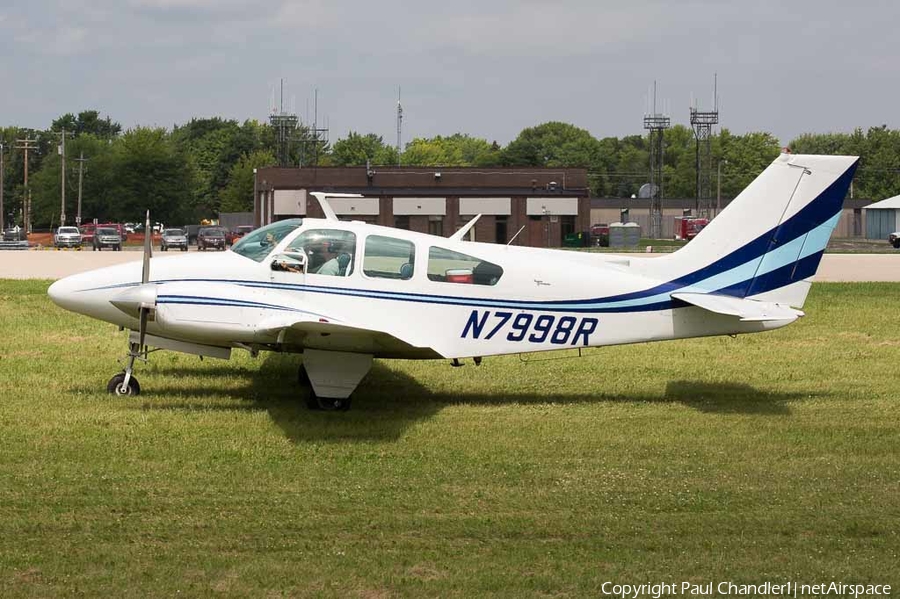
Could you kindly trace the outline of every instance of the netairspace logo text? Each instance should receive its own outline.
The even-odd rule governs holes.
[[[676,582],[646,583],[636,585],[611,582],[604,582],[601,589],[603,595],[632,599],[647,597],[658,599],[665,596],[679,595],[699,597],[708,596],[757,596],[761,595],[793,597],[834,595],[853,598],[875,596],[891,596],[891,585],[863,584],[850,584],[832,581],[808,584],[792,582],[745,584],[731,582],[705,583]]]

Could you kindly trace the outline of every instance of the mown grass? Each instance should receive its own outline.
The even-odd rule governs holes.
[[[346,414],[307,412],[296,384],[297,357],[276,355],[253,360],[241,352],[230,363],[159,352],[138,372],[144,395],[120,400],[103,392],[126,342],[115,328],[58,310],[46,297],[47,283],[2,281],[0,285],[0,597],[13,596],[459,596],[597,596],[604,580],[632,583],[689,580],[900,583],[900,421],[896,397],[900,384],[900,284],[821,284],[814,286],[802,322],[774,333],[592,350],[587,358],[524,362],[515,357],[487,359],[481,367],[450,368],[445,362],[378,361]]]

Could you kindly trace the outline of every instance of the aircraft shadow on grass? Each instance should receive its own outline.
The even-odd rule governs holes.
[[[267,411],[272,420],[292,442],[320,441],[395,441],[416,422],[430,418],[446,406],[455,405],[499,406],[503,405],[609,403],[679,403],[704,413],[785,416],[790,414],[789,402],[822,395],[821,391],[768,392],[740,383],[679,380],[668,383],[663,396],[644,393],[618,394],[600,391],[593,393],[436,393],[427,389],[415,379],[377,362],[357,392],[353,410],[345,413],[312,412],[305,406],[306,391],[297,382],[297,361],[281,356],[273,355],[263,361],[259,369],[243,368],[224,365],[198,369],[186,366],[159,366],[154,368],[155,374],[176,379],[184,377],[199,379],[200,383],[189,386],[161,383],[154,384],[152,394],[114,400],[131,403],[136,409],[186,411]],[[245,385],[224,387],[215,381],[221,377],[239,377],[246,381]],[[224,400],[228,403],[209,403],[210,399]]]

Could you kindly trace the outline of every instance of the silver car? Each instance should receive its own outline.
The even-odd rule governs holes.
[[[54,246],[58,248],[65,247],[75,247],[79,248],[82,246],[83,238],[78,228],[74,226],[62,226],[57,229],[57,231],[54,237]]]
[[[165,229],[161,236],[161,251],[167,251],[171,248],[179,249],[182,251],[188,251],[188,239],[184,232],[180,229],[173,228],[171,229]]]
[[[122,243],[122,239],[118,230],[114,228],[100,227],[95,232],[93,242],[93,247],[94,251],[101,250],[105,247],[109,247],[115,251],[121,251]]]

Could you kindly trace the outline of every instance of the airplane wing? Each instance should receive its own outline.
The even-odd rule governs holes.
[[[412,355],[424,355],[434,358],[444,357],[431,347],[419,345],[412,340],[401,338],[389,332],[342,322],[333,322],[307,317],[278,316],[263,322],[257,330],[257,335],[262,338],[274,337],[278,343],[290,346],[301,346],[305,348],[336,351],[345,351],[404,357]]]
[[[789,307],[774,303],[709,293],[676,292],[671,294],[672,298],[717,314],[737,317],[743,322],[792,321],[804,316],[804,312]]]

